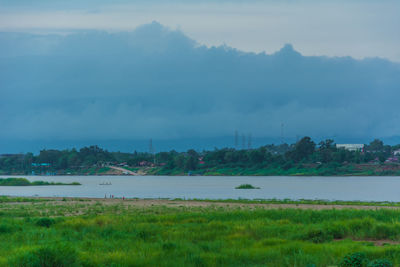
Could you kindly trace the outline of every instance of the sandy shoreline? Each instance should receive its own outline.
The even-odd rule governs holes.
[[[57,205],[63,205],[61,204],[70,205],[80,203],[92,205],[100,203],[106,205],[116,205],[116,204],[129,206],[142,207],[166,206],[169,207],[214,207],[237,208],[248,208],[252,209],[256,208],[273,209],[310,209],[315,210],[338,209],[376,210],[377,209],[400,209],[399,206],[366,205],[353,205],[349,204],[345,205],[335,204],[305,204],[295,203],[291,204],[281,203],[277,204],[273,203],[246,203],[217,201],[197,200],[180,200],[158,199],[132,199],[110,198],[88,198],[80,197],[82,198],[72,197],[27,197],[27,199],[40,200],[49,200],[44,203],[47,203]],[[22,205],[31,204],[32,201],[21,202],[20,200],[14,202],[12,201],[3,203],[5,204]],[[11,199],[16,197],[7,197]],[[39,204],[44,202],[35,202]]]

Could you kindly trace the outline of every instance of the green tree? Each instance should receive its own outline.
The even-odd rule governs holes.
[[[252,163],[257,164],[261,163],[265,160],[266,150],[264,147],[260,147],[262,148],[251,150],[249,153],[249,158]]]
[[[185,162],[185,170],[188,171],[197,169],[198,162],[198,158],[191,155],[188,157],[187,158]]]
[[[378,139],[374,139],[367,147],[367,150],[371,152],[382,152],[384,149],[384,145],[383,141],[382,141]]]
[[[304,137],[299,141],[295,144],[294,150],[287,153],[287,156],[296,162],[299,162],[303,160],[306,160],[309,156],[313,154],[315,150],[315,144],[311,139],[311,138],[307,136],[305,137]]]
[[[320,142],[318,151],[319,153],[319,158],[321,162],[326,163],[331,162],[333,157],[333,152],[336,151],[336,147],[333,140],[332,139],[328,139]]]

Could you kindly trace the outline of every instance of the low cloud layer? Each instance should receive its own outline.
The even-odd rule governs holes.
[[[172,28],[180,28],[189,36],[204,45],[211,46],[228,45],[244,51],[255,52],[267,51],[268,54],[278,50],[286,43],[294,43],[297,50],[301,51],[303,55],[350,56],[359,59],[376,55],[400,63],[400,37],[398,29],[400,24],[400,1],[396,0],[377,1],[373,0],[340,0],[330,1],[308,0],[250,0],[246,1],[238,0],[168,0],[72,0],[68,1],[58,0],[0,0],[0,31],[35,32],[45,33],[92,29],[114,31],[126,31],[154,20],[159,21]]]
[[[208,48],[185,36],[182,32],[170,30],[155,22],[128,32],[110,33],[99,31],[80,31],[67,35],[39,35],[20,33],[0,33],[0,139],[32,139],[73,140],[104,139],[146,139],[151,137],[162,139],[190,138],[197,137],[206,138],[232,135],[235,130],[250,133],[255,137],[276,137],[280,135],[281,123],[285,123],[285,136],[338,136],[356,138],[397,136],[400,132],[400,116],[398,110],[398,100],[400,96],[400,64],[377,58],[358,60],[348,57],[304,57],[290,45],[286,45],[278,52],[269,55],[242,52],[226,46]]]

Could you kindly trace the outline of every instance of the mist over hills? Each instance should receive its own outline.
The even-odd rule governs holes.
[[[282,122],[287,139],[307,135],[317,138],[333,138],[345,140],[365,140],[376,137],[394,140],[400,133],[400,118],[398,110],[398,100],[400,96],[400,64],[377,58],[358,60],[348,57],[335,58],[302,56],[290,43],[273,54],[243,52],[227,46],[211,47],[202,46],[179,31],[167,29],[156,21],[127,32],[76,31],[65,34],[40,35],[27,33],[0,33],[0,123],[2,127],[0,138],[3,144],[49,140],[55,143],[73,139],[77,142],[103,140],[145,140],[150,138],[163,140],[196,139],[215,139],[225,136],[232,136],[235,130],[246,134],[251,133],[254,138],[276,140],[280,135]]]

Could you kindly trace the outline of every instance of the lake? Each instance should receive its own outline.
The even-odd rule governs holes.
[[[76,197],[91,197],[102,198],[106,195],[114,195],[114,197],[139,198],[181,198],[190,199],[194,198],[207,199],[226,199],[231,198],[236,199],[240,198],[253,199],[269,199],[273,198],[282,199],[315,199],[338,200],[385,201],[391,201],[400,202],[400,177],[371,177],[314,177],[270,176],[266,177],[242,176],[21,176],[33,181],[38,180],[69,183],[76,181],[82,184],[81,186],[32,186],[22,187],[0,186],[0,195],[17,196]],[[248,183],[261,189],[244,190],[234,189],[238,185]],[[113,185],[99,185],[104,182],[111,182]],[[0,178],[15,177],[19,176],[0,176]]]

